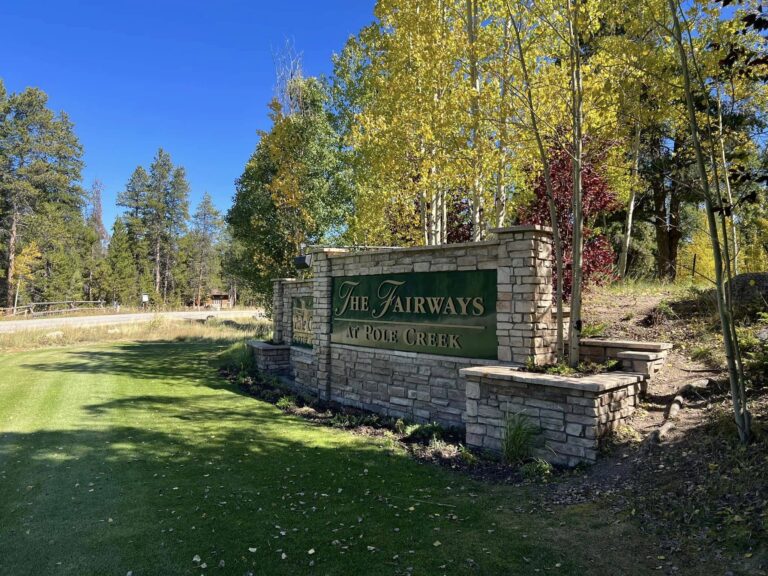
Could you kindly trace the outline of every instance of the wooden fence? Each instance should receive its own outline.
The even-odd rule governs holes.
[[[8,308],[0,308],[0,314],[10,316],[28,316],[35,317],[56,314],[63,314],[77,312],[103,309],[105,302],[101,300],[95,301],[70,301],[48,302],[39,302]]]

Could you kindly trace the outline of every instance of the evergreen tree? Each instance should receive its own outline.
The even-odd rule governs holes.
[[[219,256],[219,240],[222,228],[222,219],[220,214],[213,204],[211,197],[206,191],[193,216],[191,230],[189,237],[192,242],[190,248],[192,254],[193,272],[191,279],[191,288],[195,305],[199,307],[204,299],[206,293],[212,288],[217,287],[221,264]]]
[[[123,218],[117,218],[114,224],[111,238],[108,246],[106,258],[107,268],[107,282],[109,299],[123,305],[136,304],[139,300],[139,290],[138,275],[134,260],[134,256],[131,246],[131,239],[126,225]]]
[[[87,224],[84,237],[85,278],[85,295],[87,300],[93,300],[99,297],[103,287],[98,285],[99,278],[109,237],[103,223],[102,208],[102,201],[103,185],[100,180],[95,180],[88,195],[89,200],[86,217]]]
[[[181,269],[178,265],[179,240],[185,232],[188,216],[188,200],[189,188],[184,169],[173,165],[170,155],[161,148],[154,157],[148,171],[140,166],[135,169],[124,189],[118,196],[118,205],[127,208],[124,217],[127,236],[130,240],[133,258],[142,292],[153,293],[155,298],[166,303],[180,300],[179,288],[187,285],[178,278]]]
[[[30,226],[30,219],[37,214],[46,213],[56,218],[55,237],[45,238],[50,247],[63,254],[66,250],[66,243],[84,231],[82,214],[83,194],[78,185],[82,163],[82,150],[71,123],[65,113],[56,114],[47,107],[47,95],[39,89],[29,88],[18,94],[8,94],[0,81],[0,234],[3,240],[3,255],[5,273],[0,290],[9,306],[13,305],[16,258],[22,247],[41,233],[40,227]],[[54,291],[67,285],[66,294],[70,294],[78,283],[72,278],[53,288],[51,283],[43,292],[54,298],[65,296]],[[50,282],[54,273],[53,262],[47,260],[45,276]],[[46,251],[41,243],[41,249],[47,257]]]

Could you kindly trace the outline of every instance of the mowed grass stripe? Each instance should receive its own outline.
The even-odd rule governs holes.
[[[0,574],[181,574],[219,573],[228,574],[530,574],[536,568],[561,574],[585,574],[582,552],[567,544],[568,526],[561,527],[559,519],[513,511],[528,498],[525,489],[483,486],[461,475],[417,463],[382,441],[322,427],[283,414],[275,407],[247,397],[218,377],[210,361],[220,344],[201,340],[192,342],[125,343],[14,354],[6,365],[14,379],[39,392],[24,394],[9,386],[0,386],[0,405],[5,413],[18,409],[32,410],[19,433],[0,420],[0,512]],[[622,566],[607,558],[611,573]],[[206,570],[191,561],[198,554]]]

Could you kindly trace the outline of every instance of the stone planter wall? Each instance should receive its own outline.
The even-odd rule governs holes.
[[[592,463],[597,459],[600,440],[632,414],[636,406],[643,376],[637,374],[616,372],[581,378],[571,378],[526,372],[511,367],[470,367],[461,371],[466,380],[466,442],[468,446],[500,453],[507,415],[522,413],[540,430],[543,444],[536,449],[536,455],[553,463],[566,466],[573,466],[581,462]]]
[[[290,354],[290,346],[283,344],[274,344],[266,342],[252,340],[247,343],[248,347],[252,352],[256,366],[259,371],[277,376],[289,375],[291,371]]]

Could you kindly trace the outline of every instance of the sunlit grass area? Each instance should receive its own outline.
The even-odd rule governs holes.
[[[48,348],[1,355],[0,398],[0,574],[118,575],[233,574],[644,574],[647,542],[634,525],[592,505],[543,509],[530,498],[529,488],[486,485],[460,474],[417,462],[385,441],[318,426],[284,414],[271,405],[246,396],[216,374],[217,355],[232,353],[233,343],[243,340],[242,328],[204,326],[187,332],[171,327],[147,341],[129,341]]]

